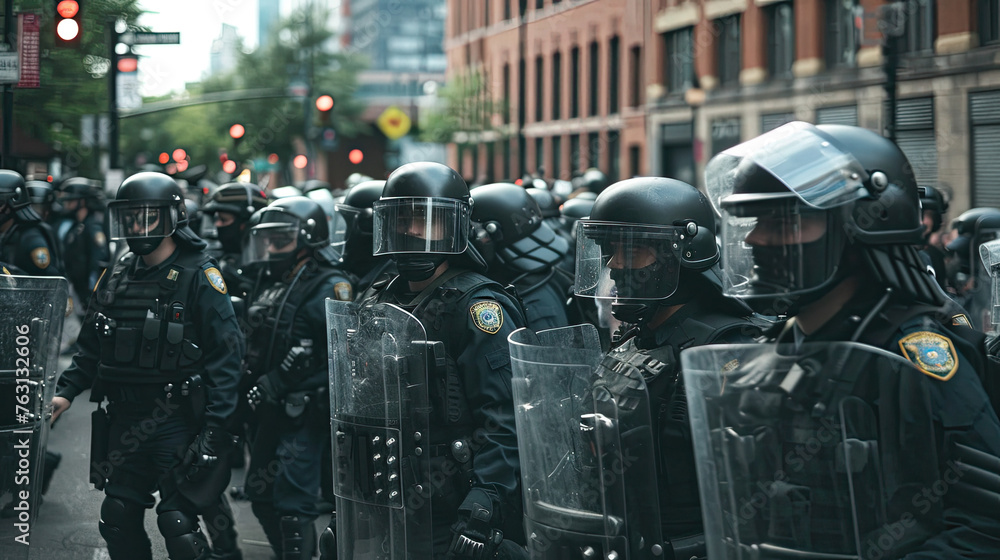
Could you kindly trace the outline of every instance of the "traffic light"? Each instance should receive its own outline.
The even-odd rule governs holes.
[[[334,98],[330,95],[325,94],[318,97],[315,102],[315,106],[318,112],[321,125],[329,125],[331,113],[335,103]]]
[[[82,32],[81,2],[78,0],[55,0],[55,18],[54,22],[55,38],[55,45],[65,47],[74,47],[79,45]]]

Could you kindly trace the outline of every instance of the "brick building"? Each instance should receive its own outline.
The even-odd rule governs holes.
[[[613,176],[651,174],[671,176],[699,184],[705,163],[718,151],[794,119],[823,123],[855,124],[882,131],[887,121],[879,12],[884,0],[449,0],[446,39],[449,75],[482,71],[494,99],[506,99],[510,110],[490,132],[465,136],[465,145],[452,146],[452,159],[468,177],[493,171],[496,179],[537,169],[539,161],[548,176],[563,176],[594,163]],[[1000,205],[1000,0],[905,0],[898,3],[903,27],[896,120],[897,141],[912,161],[920,181],[946,187],[954,192],[953,216],[972,205]],[[526,9],[522,25],[517,16],[520,4]],[[564,78],[558,86],[552,78],[557,74]],[[510,172],[497,172],[509,161]]]

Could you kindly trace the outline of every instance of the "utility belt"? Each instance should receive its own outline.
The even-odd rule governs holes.
[[[140,384],[125,384],[101,382],[94,392],[97,397],[97,402],[101,402],[105,398],[117,408],[129,410],[133,409],[148,410],[160,403],[179,404],[186,407],[191,412],[194,420],[200,424],[204,418],[204,414],[207,403],[207,389],[200,374],[194,374],[186,379],[176,382]]]

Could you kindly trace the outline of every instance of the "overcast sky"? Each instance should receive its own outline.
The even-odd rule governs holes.
[[[183,91],[185,82],[199,81],[209,67],[212,41],[220,36],[223,22],[237,27],[245,45],[256,46],[257,40],[258,0],[141,0],[140,5],[149,12],[141,16],[140,23],[156,32],[180,32],[180,45],[139,46],[135,50],[140,54],[139,77],[142,95],[149,96]]]

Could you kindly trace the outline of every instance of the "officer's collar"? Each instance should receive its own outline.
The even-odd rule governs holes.
[[[637,345],[641,348],[657,348],[663,346],[675,333],[676,329],[680,327],[685,321],[701,311],[704,311],[705,307],[696,297],[683,305],[659,325],[654,328],[641,328],[636,341]]]
[[[165,268],[174,263],[177,259],[182,248],[178,245],[175,249],[164,261],[152,266],[147,266],[142,256],[136,255],[134,267],[135,271],[138,273],[154,272],[160,269]]]

